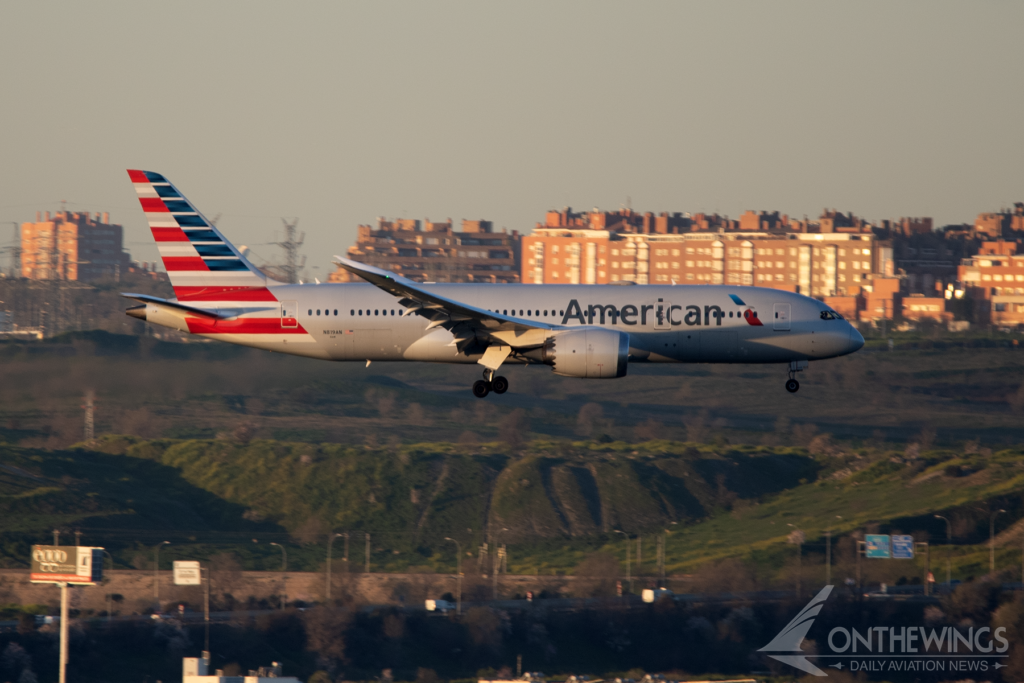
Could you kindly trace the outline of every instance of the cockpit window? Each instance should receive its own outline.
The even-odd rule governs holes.
[[[844,320],[843,316],[836,312],[831,310],[822,310],[820,313],[820,318],[823,320]]]

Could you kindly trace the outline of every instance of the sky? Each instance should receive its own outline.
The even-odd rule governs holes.
[[[356,226],[384,217],[493,220],[496,227],[528,233],[547,211],[564,207],[724,213],[735,218],[748,208],[816,217],[827,207],[877,220],[930,215],[938,225],[965,222],[1024,200],[1024,2],[683,2],[526,1],[508,2],[233,2],[196,2],[0,2],[0,245],[10,244],[14,222],[33,220],[37,210],[105,211],[126,228],[126,246],[137,261],[158,256],[125,169],[138,168],[163,173],[234,241],[267,260],[278,260],[283,218],[299,219],[310,278],[331,272],[330,258],[354,243]]]

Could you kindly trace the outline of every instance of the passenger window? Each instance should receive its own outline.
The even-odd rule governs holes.
[[[355,311],[354,310],[350,310],[350,316],[354,316],[355,315]]]
[[[308,311],[308,315],[310,315],[310,317],[313,313],[312,309],[309,309]]]
[[[374,310],[374,316],[379,315],[379,310],[377,309]]]
[[[333,313],[335,317],[336,316],[338,315],[338,310],[336,309],[334,309]]]
[[[321,310],[319,309],[316,310],[316,315],[319,316],[321,315]]]

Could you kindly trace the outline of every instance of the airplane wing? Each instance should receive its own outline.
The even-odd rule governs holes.
[[[426,329],[441,327],[450,331],[455,338],[453,344],[461,353],[475,343],[487,348],[494,346],[509,346],[509,352],[514,349],[526,349],[540,347],[550,335],[550,331],[562,328],[548,323],[504,315],[485,309],[479,308],[430,292],[420,284],[391,272],[335,255],[334,260],[339,266],[398,298],[400,304],[406,308],[405,316],[414,314],[424,317],[429,321]]]

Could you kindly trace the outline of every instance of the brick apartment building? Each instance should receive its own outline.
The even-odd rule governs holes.
[[[523,238],[522,275],[523,283],[604,284],[627,281],[642,284],[716,284],[755,285],[805,293],[825,300],[849,317],[870,320],[893,317],[899,313],[899,280],[895,279],[891,241],[879,239],[871,225],[853,216],[827,210],[819,224],[792,220],[775,212],[746,212],[738,222],[718,216],[674,214],[637,214],[630,211],[576,213],[568,209],[548,213],[545,221]]]
[[[1018,243],[1001,241],[983,243],[977,255],[963,259],[958,270],[958,279],[963,283],[967,296],[973,300],[975,321],[982,324],[1013,325],[1024,325],[1024,254],[1017,254]]]
[[[129,255],[123,250],[123,227],[109,223],[109,214],[105,213],[92,215],[81,212],[59,211],[51,218],[50,211],[41,216],[37,211],[36,222],[21,224],[21,276],[29,279],[44,280],[93,281],[106,278],[116,279],[130,267]]]
[[[377,227],[362,224],[358,228],[357,243],[346,251],[348,258],[395,272],[415,281],[426,282],[468,282],[513,283],[520,281],[520,235],[516,232],[494,232],[493,222],[482,220],[462,220],[460,232],[455,230],[451,221],[435,222],[404,219],[389,221],[379,219]],[[330,282],[348,282],[356,279],[346,271],[339,268],[328,277]]]

